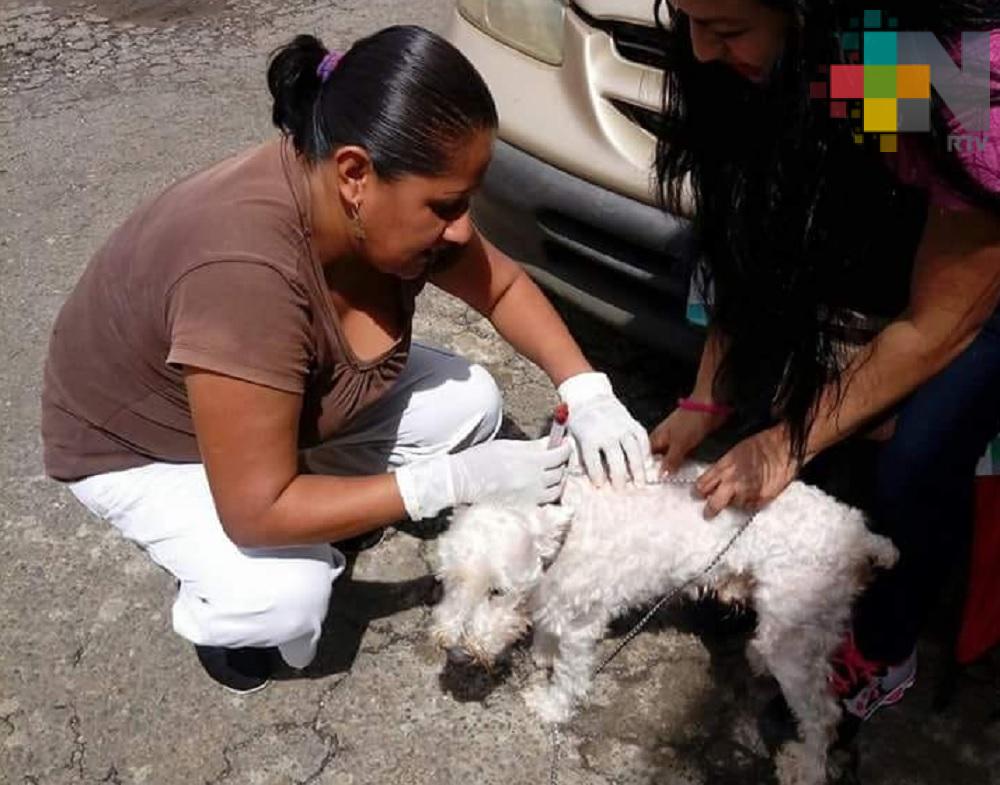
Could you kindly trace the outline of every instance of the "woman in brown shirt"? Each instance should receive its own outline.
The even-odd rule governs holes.
[[[395,26],[358,42],[340,58],[311,36],[300,36],[275,54],[268,73],[274,120],[284,137],[223,161],[172,186],[139,208],[98,251],[58,316],[46,362],[42,427],[47,471],[179,579],[172,620],[176,631],[192,642],[210,675],[232,689],[248,691],[267,684],[272,646],[295,668],[311,662],[343,555],[328,544],[372,532],[400,519],[429,517],[454,504],[491,501],[538,504],[559,498],[569,447],[493,439],[503,410],[496,386],[484,369],[444,352],[410,343],[414,298],[427,281],[456,296],[487,317],[515,348],[546,371],[571,409],[570,431],[595,482],[642,480],[648,437],[614,395],[605,376],[593,371],[557,314],[520,267],[479,238],[468,216],[469,201],[489,162],[497,119],[490,93],[470,63],[443,39],[421,28]]]

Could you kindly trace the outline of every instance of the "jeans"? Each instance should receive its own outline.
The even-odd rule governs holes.
[[[902,662],[914,650],[922,627],[956,566],[967,565],[973,530],[975,466],[991,439],[1000,431],[1000,307],[965,351],[898,405],[894,435],[885,443],[852,438],[827,449],[804,467],[799,478],[868,513],[870,529],[891,538],[901,554],[897,566],[889,571],[881,571],[854,607],[855,644],[868,659],[890,663]],[[702,460],[715,460],[739,440],[775,423],[765,412],[733,425],[710,449],[701,451]]]
[[[967,558],[972,535],[975,465],[989,442],[1000,430],[1000,312],[998,308],[969,347],[949,365],[912,394],[900,408],[893,437],[877,451],[872,494],[872,528],[891,538],[902,554],[895,569],[880,574],[856,605],[854,626],[857,646],[867,658],[892,663],[905,659],[914,648],[921,629],[953,566]]]

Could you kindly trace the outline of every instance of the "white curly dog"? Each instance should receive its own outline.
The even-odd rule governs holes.
[[[753,667],[773,674],[798,722],[800,740],[783,746],[775,765],[782,785],[815,785],[826,781],[826,758],[841,712],[828,686],[829,661],[848,624],[852,602],[869,580],[874,567],[891,568],[899,555],[889,540],[868,532],[862,513],[801,482],[795,482],[757,514],[707,576],[703,573],[748,519],[746,514],[728,509],[710,522],[702,517],[704,502],[693,497],[690,483],[702,467],[688,466],[685,478],[622,490],[596,489],[577,471],[569,477],[561,505],[521,510],[482,504],[459,510],[439,542],[437,571],[445,592],[433,615],[433,635],[455,663],[475,661],[489,667],[531,628],[534,663],[552,670],[550,679],[526,692],[528,703],[545,722],[564,722],[591,686],[596,646],[612,619],[686,584],[696,592],[713,591],[724,600],[750,603],[759,621],[747,653]]]

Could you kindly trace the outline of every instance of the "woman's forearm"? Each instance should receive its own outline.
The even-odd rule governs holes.
[[[230,540],[242,547],[278,547],[335,541],[406,518],[406,511],[393,474],[358,477],[307,475],[301,474],[298,431],[303,396],[230,377],[193,366],[185,366],[184,376],[200,451],[219,519]]]
[[[283,547],[336,541],[364,533],[406,518],[407,514],[394,477],[390,474],[357,477],[299,474],[291,481],[274,502],[251,520],[222,521],[228,535],[241,547]]]
[[[717,372],[725,353],[726,338],[720,329],[714,326],[710,326],[700,360],[694,388],[691,396],[700,402],[707,403],[713,400],[714,384]]]
[[[976,333],[929,336],[910,320],[900,320],[890,324],[877,336],[867,350],[860,352],[850,364],[838,387],[830,384],[822,393],[815,420],[807,442],[806,460],[860,430],[873,419],[903,399],[941,370],[967,346]]]
[[[569,377],[592,369],[564,323],[549,301],[518,263],[476,233],[450,264],[441,267],[433,273],[430,280],[443,290],[465,302],[489,320],[505,340],[519,353],[540,367],[557,386]]]
[[[993,215],[977,210],[956,211],[934,210],[930,214],[915,262],[909,308],[905,317],[889,324],[866,350],[855,356],[842,376],[841,390],[829,386],[821,395],[816,419],[806,445],[806,459],[861,429],[865,424],[907,396],[949,364],[971,343],[1000,300],[1000,229]]]
[[[538,365],[557,386],[572,375],[593,370],[563,321],[540,289],[522,269],[494,305],[492,312],[487,315],[502,337],[519,353]]]

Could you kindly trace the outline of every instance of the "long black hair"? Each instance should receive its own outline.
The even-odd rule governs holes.
[[[851,18],[861,18],[868,0],[761,0],[789,15],[788,33],[783,53],[766,84],[752,84],[721,63],[698,63],[693,53],[688,18],[676,11],[664,22],[665,0],[655,0],[665,54],[664,107],[657,141],[656,176],[663,205],[675,213],[691,207],[705,257],[705,287],[712,300],[710,315],[725,337],[727,347],[715,380],[715,396],[736,406],[766,403],[789,425],[794,452],[801,459],[823,387],[832,383],[841,389],[843,326],[835,315],[851,310],[891,318],[907,305],[910,267],[926,217],[926,194],[900,184],[884,163],[876,142],[857,144],[849,122],[831,117],[828,103],[811,99],[810,86],[830,64],[847,62],[839,34],[851,30]],[[899,20],[899,29],[928,30],[948,39],[964,31],[1000,28],[1000,11],[996,0],[885,0],[876,5]],[[932,109],[934,132],[922,139],[948,184],[971,202],[1000,212],[1000,198],[979,185],[946,150],[947,114],[936,96]]]
[[[325,80],[316,72],[328,51],[317,37],[302,34],[273,53],[266,76],[273,99],[272,119],[275,125],[290,136],[297,151],[312,163],[323,159],[343,145],[359,145],[367,151],[379,176],[390,180],[403,174],[438,175],[446,171],[456,147],[478,130],[494,130],[498,124],[497,110],[486,84],[471,63],[452,45],[434,33],[416,26],[391,26],[352,44]]]

